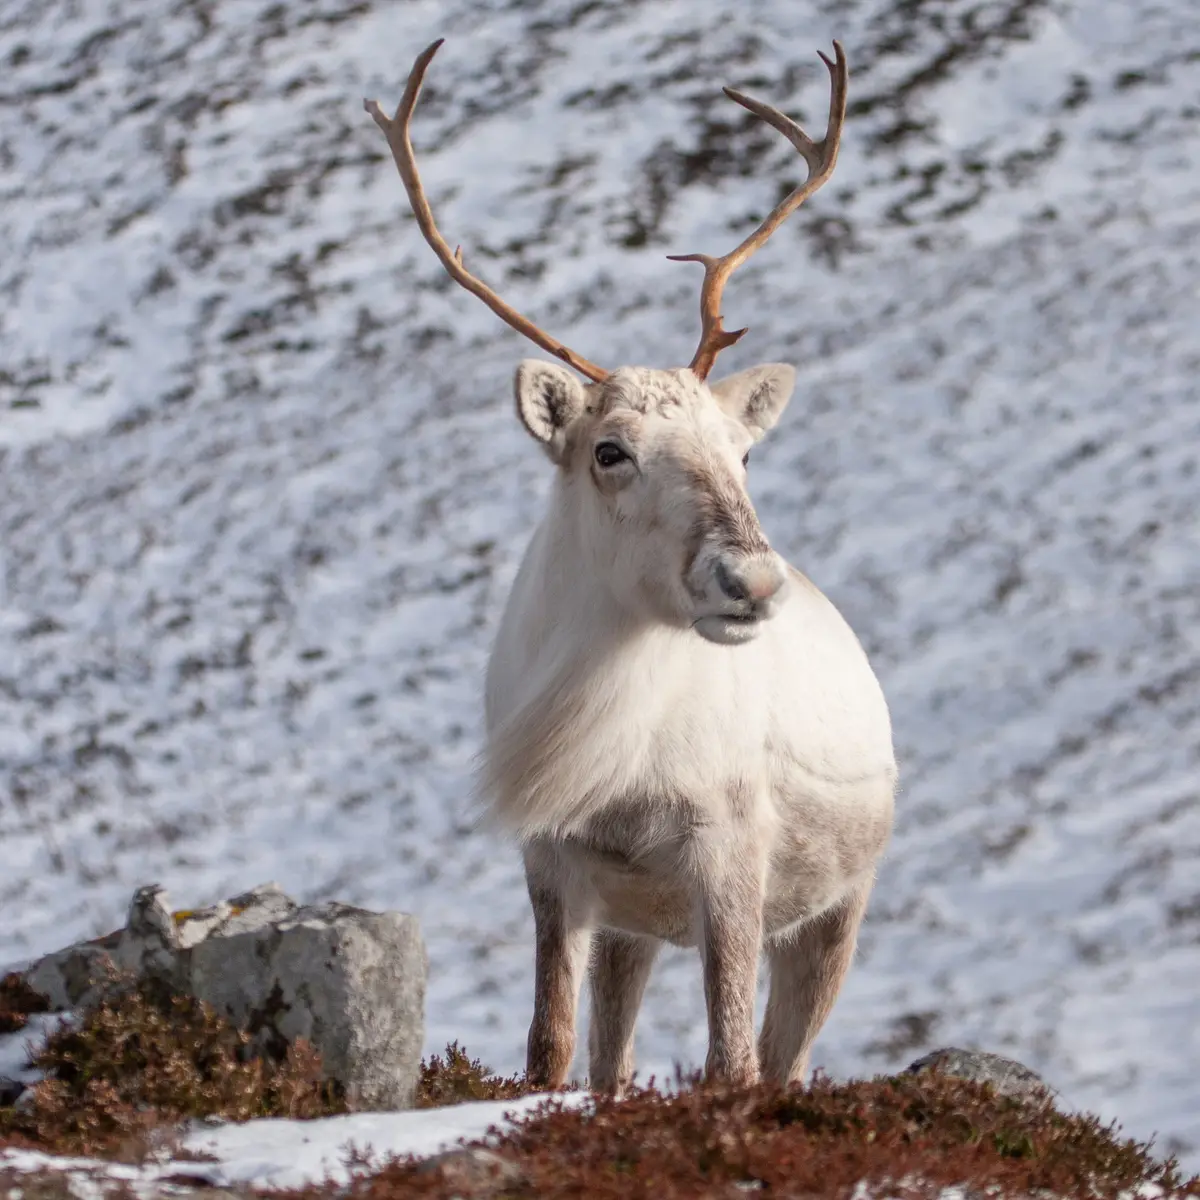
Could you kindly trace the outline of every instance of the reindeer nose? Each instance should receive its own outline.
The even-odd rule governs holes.
[[[784,581],[782,573],[774,563],[759,561],[752,562],[732,568],[724,562],[717,562],[716,576],[719,587],[726,597],[735,601],[761,602],[770,599],[780,590]]]

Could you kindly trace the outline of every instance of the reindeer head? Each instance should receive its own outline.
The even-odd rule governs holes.
[[[408,129],[429,63],[442,43],[439,39],[416,59],[395,119],[388,119],[374,100],[363,104],[386,135],[419,227],[449,274],[514,328],[593,383],[585,385],[565,366],[528,359],[516,371],[517,408],[523,423],[560,469],[574,534],[586,560],[623,604],[671,624],[689,626],[708,640],[723,643],[747,642],[776,610],[787,572],[764,536],[745,488],[747,451],[777,420],[793,390],[795,371],[781,364],[759,366],[710,386],[705,382],[718,354],[745,334],[746,329],[725,331],[720,310],[724,286],[731,274],[833,173],[844,119],[848,71],[842,47],[835,41],[836,61],[820,54],[831,75],[830,113],[825,137],[815,142],[785,114],[728,87],[725,94],[785,135],[808,164],[808,175],[735,250],[719,258],[698,254],[669,257],[703,264],[700,340],[689,367],[672,370],[624,367],[611,373],[573,352],[512,308],[465,267],[460,247],[452,251],[436,227],[417,169]]]
[[[565,367],[532,358],[519,365],[515,382],[517,408],[523,424],[562,471],[562,485],[554,495],[591,577],[604,585],[624,609],[672,625],[692,628],[709,640],[730,644],[749,640],[776,609],[786,578],[785,566],[770,547],[746,491],[746,466],[750,448],[775,422],[791,395],[795,371],[786,365],[759,366],[709,387],[690,370],[617,369],[601,382],[585,386]]]

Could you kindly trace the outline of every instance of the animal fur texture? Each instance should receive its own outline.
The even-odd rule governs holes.
[[[794,370],[784,365],[762,365],[709,386],[688,370],[621,369],[588,386],[559,364],[526,359],[516,373],[518,415],[557,468],[551,496],[508,599],[488,668],[483,786],[493,818],[520,840],[536,927],[535,1004],[528,1045],[528,1072],[539,1086],[565,1083],[574,1051],[577,1000],[585,971],[591,976],[590,1085],[619,1095],[633,1075],[633,1026],[655,953],[663,942],[700,948],[709,1026],[708,1073],[738,1081],[799,1079],[849,968],[875,870],[890,835],[896,774],[887,704],[860,644],[836,609],[811,582],[772,551],[747,493],[744,455],[776,423],[794,388]],[[753,1012],[759,958],[765,953],[772,977],[764,1026],[755,1045]]]

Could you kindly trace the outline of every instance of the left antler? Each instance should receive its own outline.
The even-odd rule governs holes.
[[[609,375],[606,370],[573,352],[505,302],[499,295],[464,267],[460,248],[453,251],[438,230],[419,175],[409,134],[410,123],[428,66],[444,39],[438,39],[417,58],[411,71],[395,119],[388,119],[376,101],[364,99],[364,108],[374,119],[386,136],[413,211],[422,233],[451,277],[463,287],[478,297],[505,322],[539,346],[594,381],[600,382]]]

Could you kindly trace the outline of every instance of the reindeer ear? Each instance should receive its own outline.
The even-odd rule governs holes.
[[[710,386],[710,390],[725,413],[741,422],[753,435],[756,441],[773,427],[790,399],[794,389],[796,372],[794,368],[785,364],[763,364],[743,371]]]
[[[584,386],[570,369],[544,360],[526,359],[520,363],[515,374],[514,387],[518,413],[527,430],[542,445],[553,461],[560,463],[565,447],[565,429],[583,410],[586,398]]]

